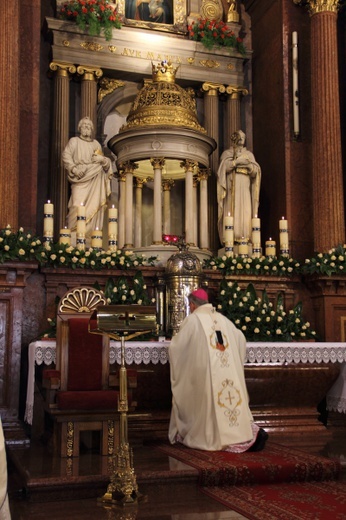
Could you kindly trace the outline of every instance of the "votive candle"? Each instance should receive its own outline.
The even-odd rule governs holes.
[[[92,232],[91,237],[91,247],[95,249],[101,249],[102,247],[103,236],[103,232],[97,228]]]
[[[266,256],[269,257],[275,257],[276,255],[276,242],[270,238],[265,243],[265,248]]]
[[[59,238],[59,243],[62,244],[71,245],[71,230],[65,226],[64,228],[60,229]]]

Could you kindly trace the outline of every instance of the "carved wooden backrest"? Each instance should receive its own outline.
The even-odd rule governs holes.
[[[57,318],[57,350],[56,354],[57,364],[57,368],[61,374],[61,390],[68,390],[69,384],[68,380],[69,370],[69,325],[73,319],[80,318],[84,319],[88,321],[93,311],[99,306],[107,303],[105,296],[99,291],[91,287],[78,287],[66,292],[59,302]],[[109,377],[109,337],[104,334],[100,340],[102,343],[102,388],[107,390]],[[83,361],[83,350],[80,353],[80,360]],[[83,369],[81,362],[81,371]],[[93,341],[97,338],[93,337]]]

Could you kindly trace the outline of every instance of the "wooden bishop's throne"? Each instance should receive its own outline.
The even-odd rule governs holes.
[[[53,442],[55,448],[62,457],[78,456],[80,449],[80,434],[84,431],[100,431],[100,454],[105,455],[113,455],[118,431],[117,411],[119,392],[111,388],[109,382],[109,354],[110,340],[107,334],[94,334],[89,332],[89,320],[95,309],[106,304],[106,299],[102,293],[90,287],[79,287],[67,292],[60,301],[57,314],[56,370],[45,370],[43,374],[43,385],[46,389],[48,397],[47,402],[47,410],[52,417],[54,422]]]

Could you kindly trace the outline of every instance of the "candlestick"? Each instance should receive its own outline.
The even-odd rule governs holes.
[[[71,245],[71,230],[66,227],[60,229],[59,238],[59,243],[62,244]]]
[[[288,222],[283,216],[282,218],[279,222],[279,228],[280,250],[280,255],[287,256],[289,253],[289,245],[288,226]]]
[[[112,204],[112,206],[108,211],[108,245],[110,250],[112,251],[116,251],[117,249],[117,245],[118,223],[118,210]]]
[[[226,244],[229,246],[233,246],[234,242],[234,221],[233,217],[228,215],[224,217],[224,242],[226,246]]]
[[[292,83],[293,105],[293,132],[295,137],[297,138],[300,132],[299,109],[299,96],[298,73],[298,36],[296,30],[292,34]]]
[[[269,257],[275,257],[276,255],[276,242],[270,238],[265,243],[265,248],[266,256]]]
[[[54,227],[54,205],[48,200],[44,205],[44,209],[43,232],[43,241],[44,243],[48,243],[53,241]]]
[[[253,218],[252,217],[251,223],[252,221],[252,244],[257,247],[260,247],[261,241],[261,223],[260,218],[257,218],[257,216]]]
[[[93,231],[91,235],[91,247],[95,249],[101,249],[102,247],[103,235],[102,231],[97,228]]]

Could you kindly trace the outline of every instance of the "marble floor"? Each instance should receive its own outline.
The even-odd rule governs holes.
[[[104,498],[109,481],[107,470],[107,457],[101,457],[91,449],[84,449],[79,458],[70,466],[63,460],[53,456],[49,447],[44,443],[36,441],[31,443],[30,448],[16,449],[11,448],[8,457],[9,485],[9,495],[12,520],[81,520],[104,520],[160,519],[189,520],[199,519],[216,520],[242,519],[247,518],[207,497],[199,491],[197,483],[197,471],[146,445],[136,442],[131,446],[133,450],[133,465],[138,486],[139,498],[136,504],[124,506],[111,506]],[[301,450],[339,459],[343,467],[341,478],[346,483],[346,423],[344,427],[328,428],[328,437],[318,440],[315,435],[293,438],[278,434],[270,437],[270,441],[278,442],[285,445],[296,446]],[[23,482],[30,483],[25,491]]]

